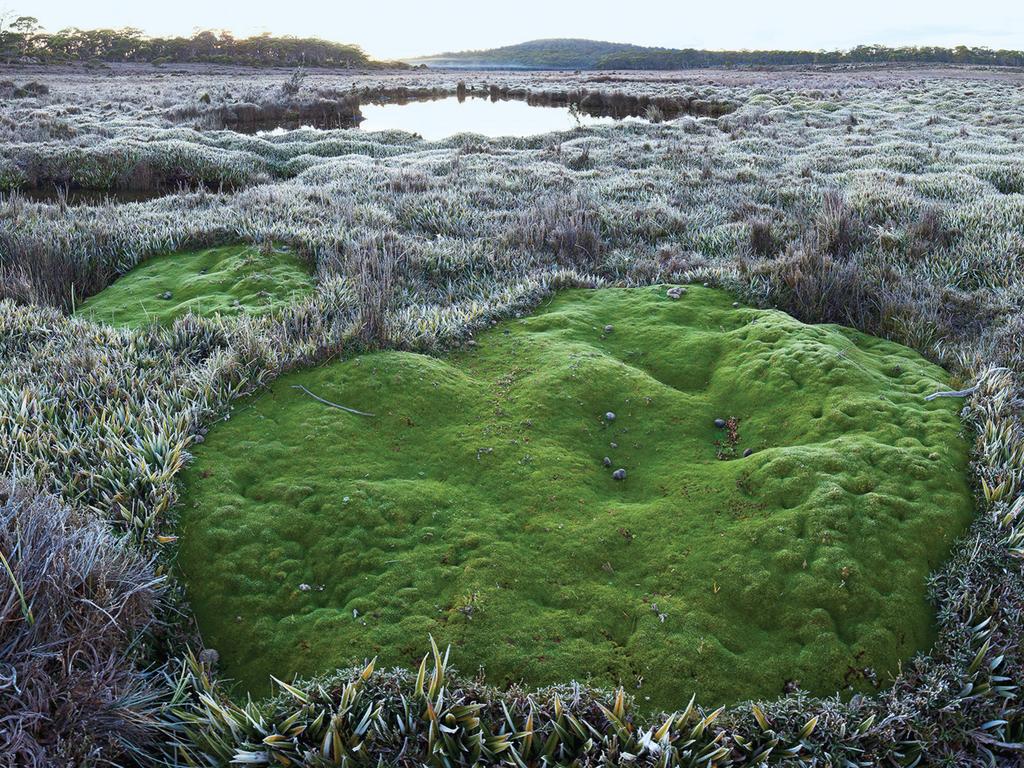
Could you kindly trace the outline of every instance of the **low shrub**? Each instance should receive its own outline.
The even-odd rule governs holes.
[[[755,219],[750,222],[750,251],[757,256],[766,257],[772,254],[776,248],[776,244],[770,222],[762,219]]]
[[[838,257],[847,257],[862,244],[864,237],[863,225],[849,206],[841,193],[830,189],[822,196],[821,207],[815,221],[814,233],[816,238],[816,246],[825,253]]]

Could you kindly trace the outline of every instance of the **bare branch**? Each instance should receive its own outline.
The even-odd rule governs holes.
[[[373,418],[374,414],[364,412],[345,406],[337,404],[322,398],[314,394],[305,387],[301,385],[292,385],[292,388],[300,390],[314,399],[328,406],[348,412],[357,415]]]
[[[947,391],[939,391],[925,397],[925,401],[931,401],[941,397],[967,397],[975,393],[986,377],[995,373],[1006,372],[1010,369],[1003,367],[996,367],[988,370],[981,376],[976,384],[968,388],[959,390]]]

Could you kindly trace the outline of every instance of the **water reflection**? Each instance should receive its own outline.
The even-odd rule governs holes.
[[[359,129],[367,131],[398,129],[418,134],[427,140],[438,140],[463,132],[482,134],[489,137],[523,137],[558,131],[567,131],[580,126],[603,125],[626,121],[643,121],[637,117],[614,118],[593,116],[567,107],[533,106],[523,101],[511,100],[493,101],[481,99],[470,99],[460,102],[456,96],[432,101],[421,101],[404,104],[362,105],[361,111],[365,119],[360,123]]]
[[[645,122],[643,118],[632,116],[619,118],[592,115],[573,107],[536,106],[520,100],[493,100],[474,98],[462,100],[454,96],[448,98],[385,104],[361,104],[360,109],[363,119],[358,125],[359,130],[370,132],[389,130],[400,130],[419,135],[429,141],[444,139],[459,133],[473,133],[491,137],[522,137],[569,130],[582,126],[607,125],[624,122]],[[281,135],[299,125],[280,125],[271,130],[258,131],[259,135]],[[330,128],[316,124],[302,125],[306,128]]]

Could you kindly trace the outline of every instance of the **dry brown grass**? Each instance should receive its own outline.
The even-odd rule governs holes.
[[[157,737],[155,717],[162,703],[157,680],[138,673],[139,638],[151,626],[165,581],[155,575],[153,564],[98,522],[81,516],[56,499],[9,480],[0,481],[0,766],[31,766],[80,765],[101,759],[111,765],[154,743]]]

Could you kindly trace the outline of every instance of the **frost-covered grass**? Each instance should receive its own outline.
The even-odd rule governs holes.
[[[192,446],[237,396],[259,389],[282,372],[378,345],[430,352],[464,340],[491,321],[528,310],[556,288],[704,281],[729,287],[756,305],[780,307],[807,322],[838,322],[912,347],[950,370],[957,385],[985,379],[966,409],[982,513],[929,587],[937,603],[937,640],[929,655],[906,664],[891,688],[847,702],[795,693],[757,709],[739,705],[711,722],[697,709],[669,721],[663,749],[749,764],[770,741],[811,761],[914,759],[963,764],[1012,755],[1023,734],[1016,686],[1024,668],[1018,647],[1024,591],[1018,562],[1024,469],[1016,378],[1024,369],[1024,191],[1023,94],[1014,75],[960,70],[901,73],[755,73],[618,76],[589,86],[649,94],[674,93],[738,103],[738,110],[717,119],[688,117],[656,125],[622,125],[512,141],[464,135],[429,144],[407,134],[302,131],[263,137],[194,129],[205,107],[279,98],[274,75],[219,75],[205,71],[127,76],[80,72],[30,75],[50,86],[49,95],[3,104],[2,180],[81,174],[90,179],[145,179],[181,168],[183,180],[240,188],[236,193],[199,190],[126,206],[68,207],[8,199],[0,213],[0,391],[0,469],[17,470],[125,531],[143,549],[171,554],[177,479]],[[374,672],[363,694],[350,687],[343,714],[336,714],[346,675],[241,713],[195,664],[186,671],[175,728],[184,748],[227,762],[237,749],[288,756],[323,747],[326,729],[341,729],[371,757],[427,762],[445,748],[452,763],[467,763],[481,737],[494,760],[503,737],[522,759],[536,760],[553,732],[560,759],[588,764],[631,751],[653,764],[658,749],[625,730],[626,704],[601,713],[590,693],[541,694],[529,704],[523,691],[497,692],[438,673],[446,692],[397,674]],[[314,264],[314,294],[270,316],[221,319],[182,317],[166,328],[118,329],[65,315],[77,301],[98,293],[150,255],[238,242],[286,244]],[[309,99],[378,84],[455,88],[448,74],[311,77]],[[582,76],[468,75],[466,81],[553,90],[581,87]],[[384,708],[368,732],[351,702]],[[449,712],[456,732],[442,736],[426,712]],[[563,706],[596,729],[574,737]],[[289,735],[295,716],[310,725],[301,736]],[[461,707],[482,702],[479,723]],[[399,690],[415,705],[404,715]]]
[[[141,676],[134,665],[147,659],[146,644],[140,641],[155,622],[156,608],[166,585],[165,578],[156,575],[153,561],[116,535],[100,521],[7,476],[0,483],[0,646],[3,650],[0,677],[0,764],[13,766],[90,764],[103,755],[111,757],[154,746],[161,736],[157,725],[165,698],[158,675]]]

